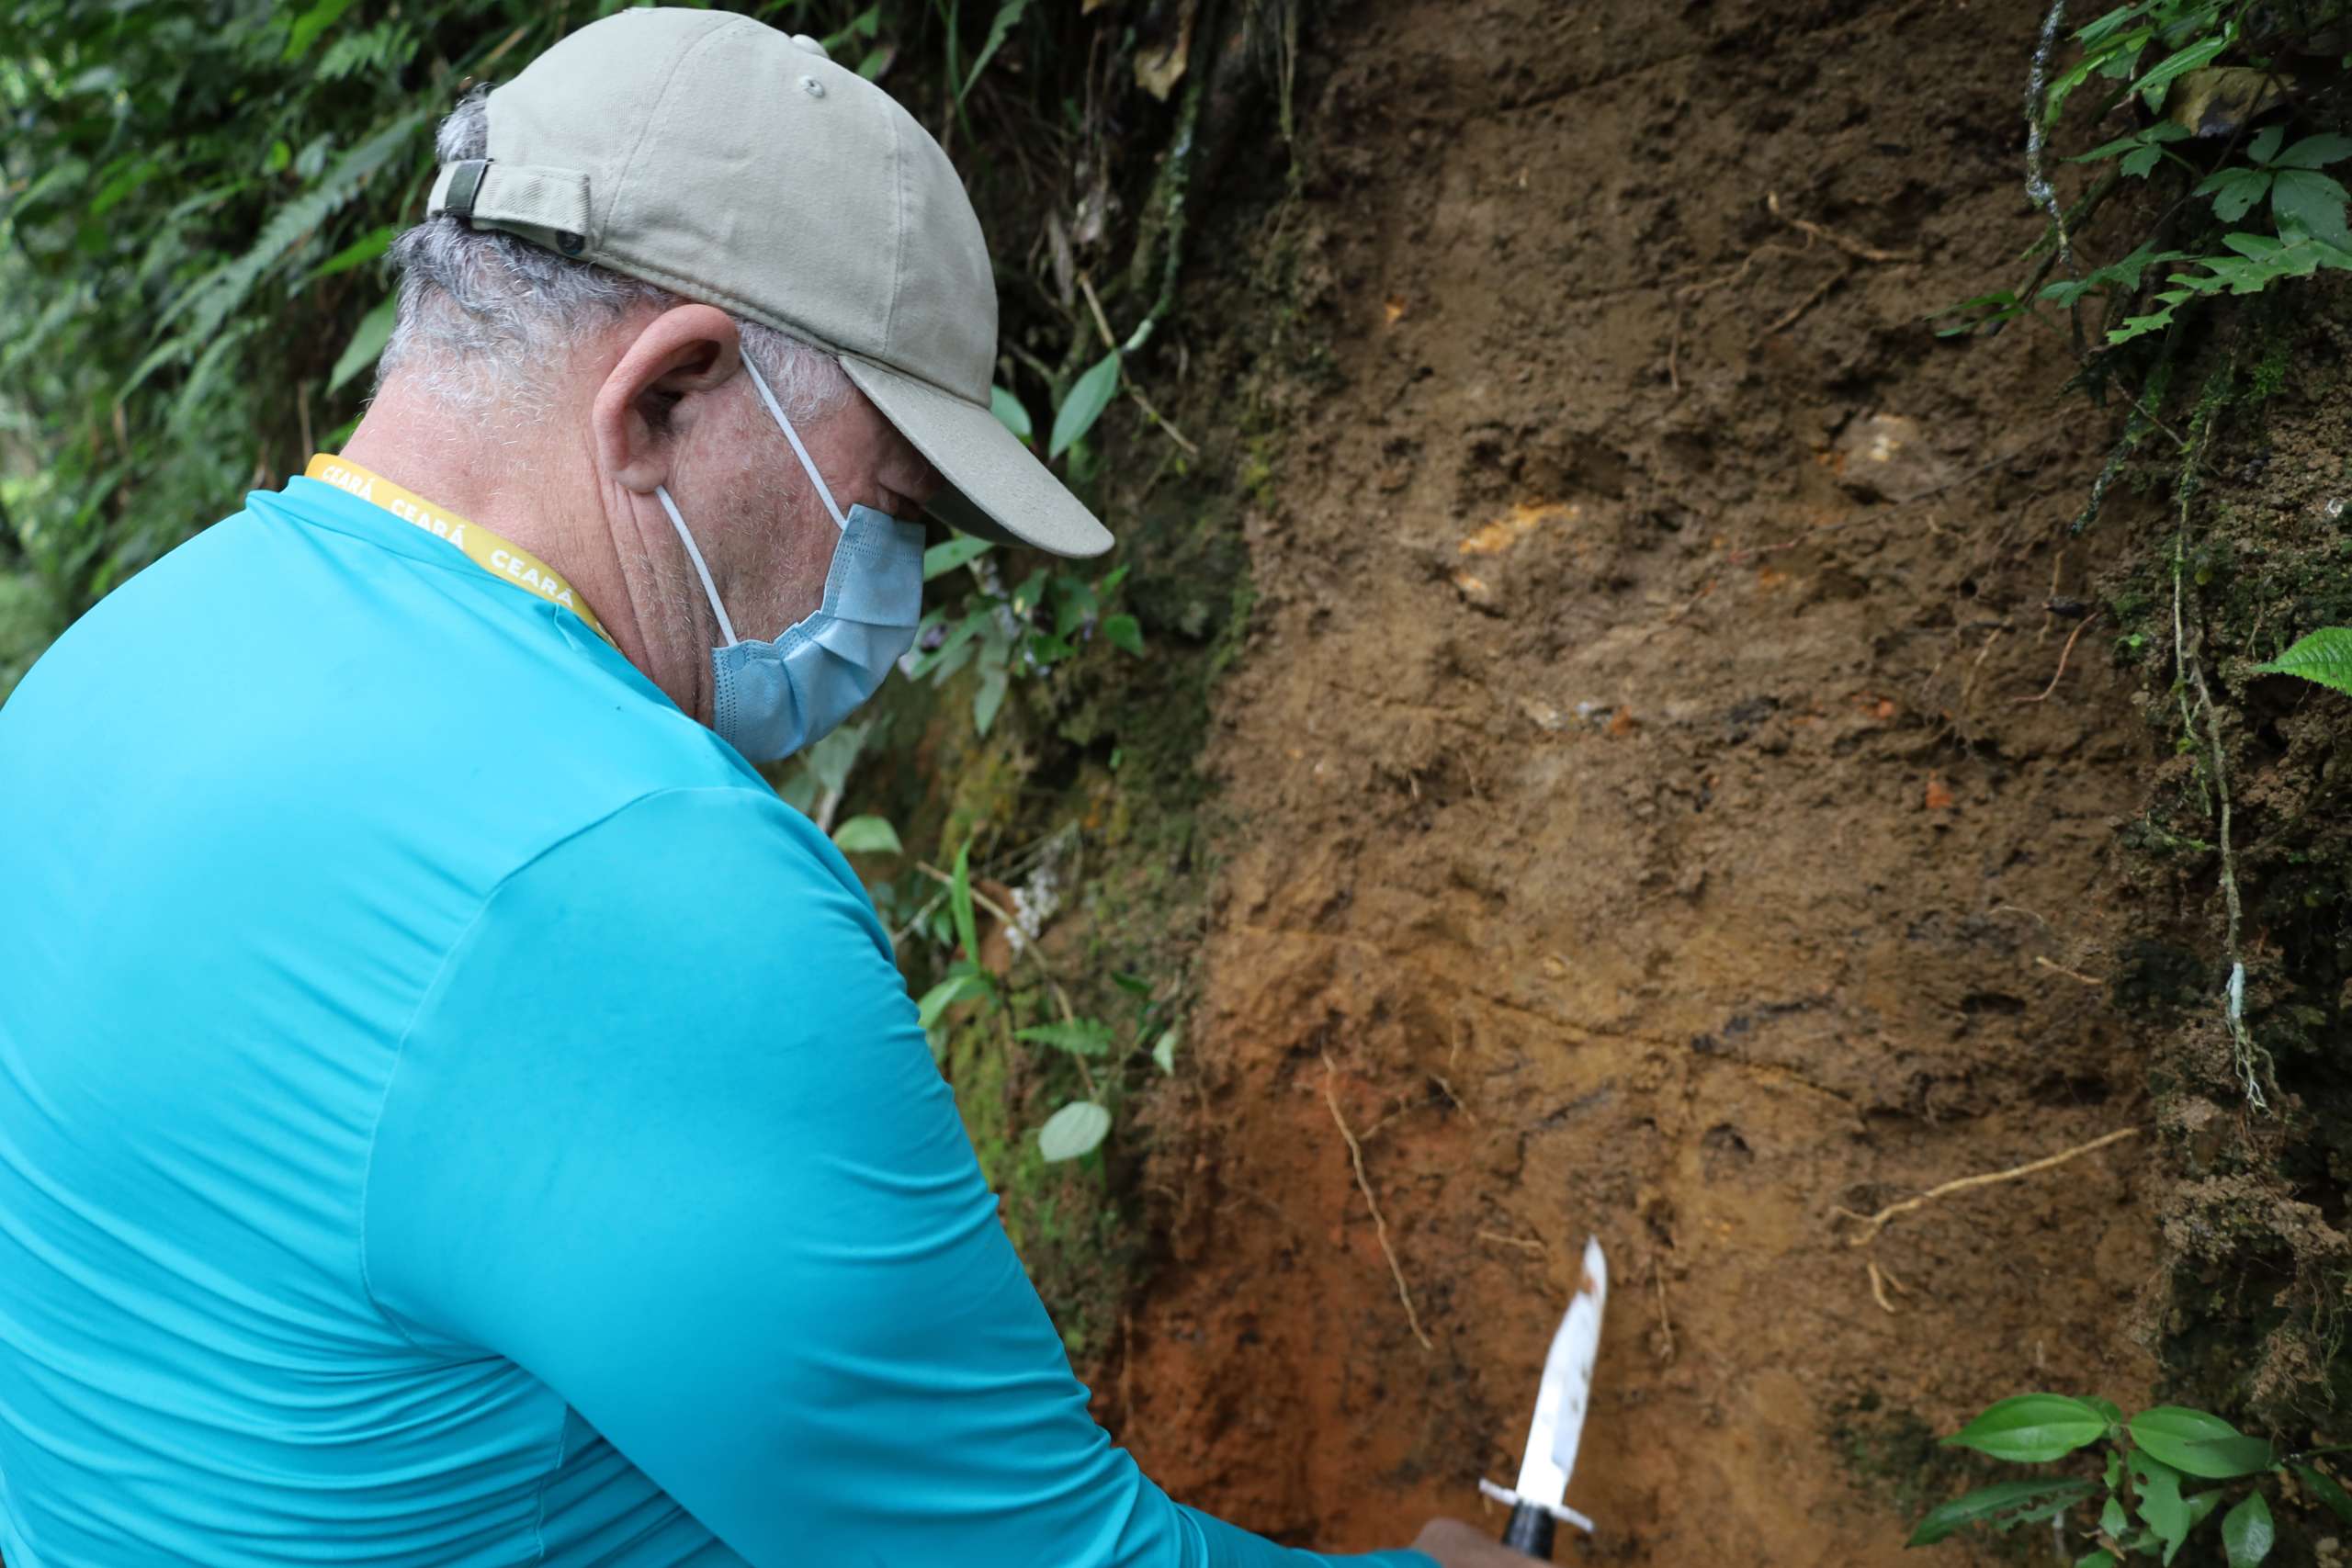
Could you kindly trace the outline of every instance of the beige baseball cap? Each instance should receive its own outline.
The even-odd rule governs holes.
[[[990,411],[998,311],[992,269],[978,222],[956,171],[933,137],[883,89],[830,61],[821,44],[729,13],[657,7],[622,11],[572,32],[488,96],[488,157],[443,165],[431,192],[428,213],[447,211],[803,338],[838,355],[848,376],[947,481],[930,510],[959,529],[1077,558],[1101,554],[1111,535]]]

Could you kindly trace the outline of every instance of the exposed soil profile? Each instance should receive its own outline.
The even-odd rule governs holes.
[[[1183,1089],[1162,1104],[1146,1189],[1170,1258],[1133,1314],[1099,1409],[1176,1495],[1279,1536],[1340,1549],[1399,1543],[1434,1512],[1480,1517],[1475,1477],[1511,1478],[1542,1355],[1589,1231],[1603,1238],[1615,1275],[1595,1401],[1571,1501],[1601,1522],[1589,1553],[1619,1562],[1892,1563],[1920,1507],[1926,1436],[2030,1386],[2143,1398],[2155,1371],[2129,1327],[2154,1266],[2141,1138],[1903,1215],[1867,1250],[1841,1217],[2147,1122],[2143,1073],[2098,986],[2131,933],[2113,895],[2113,824],[2138,807],[2147,745],[2098,627],[2070,646],[2098,558],[2064,534],[2100,462],[2101,422],[2058,417],[2071,364],[2054,335],[1939,342],[1924,315],[2007,278],[2035,225],[2019,186],[2022,74],[2041,11],[2029,4],[1790,5],[1379,0],[1329,17],[1298,68],[1303,194],[1272,227],[1212,234],[1261,271],[1285,268],[1329,361],[1271,363],[1254,327],[1193,367],[1193,387],[1255,376],[1285,409],[1280,457],[1246,513],[1259,609],[1238,670],[1220,691],[1211,761],[1229,818]],[[1426,1347],[1418,1341],[1335,1117],[1354,1134]]]

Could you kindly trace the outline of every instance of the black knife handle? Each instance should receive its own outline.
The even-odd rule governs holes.
[[[1555,1522],[1553,1516],[1532,1505],[1523,1502],[1515,1505],[1502,1539],[1505,1547],[1539,1561],[1549,1562],[1552,1557]]]

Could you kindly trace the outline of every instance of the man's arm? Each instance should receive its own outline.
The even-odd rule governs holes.
[[[548,851],[500,886],[447,962],[409,1033],[379,1122],[367,1201],[366,1260],[379,1302],[418,1328],[503,1354],[542,1380],[717,1535],[752,1563],[971,1564],[971,1568],[1303,1568],[1328,1559],[1285,1550],[1170,1501],[1094,1424],[1059,1340],[1009,1243],[867,901],[805,818],[752,791],[706,789],[650,795]],[[1403,1552],[1358,1561],[1425,1563]]]

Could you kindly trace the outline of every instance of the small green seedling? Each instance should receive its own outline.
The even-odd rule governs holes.
[[[2269,1556],[2277,1532],[2264,1483],[2293,1479],[2306,1495],[2352,1523],[2352,1495],[2310,1461],[2331,1449],[2280,1455],[2264,1439],[2247,1436],[2219,1416],[2184,1406],[2154,1406],[2126,1419],[2118,1406],[2105,1400],[2035,1392],[1999,1401],[1943,1442],[2015,1463],[2042,1465],[2098,1446],[2107,1450],[2098,1474],[2011,1480],[1983,1488],[1934,1509],[1917,1526],[1906,1545],[1933,1545],[1971,1526],[2004,1531],[2030,1523],[2053,1523],[2068,1551],[2083,1548],[2074,1568],[2117,1568],[2127,1557],[2152,1557],[2169,1565],[2191,1535],[2216,1514],[2228,1568],[2253,1568]],[[2187,1488],[2199,1480],[2253,1484]]]

